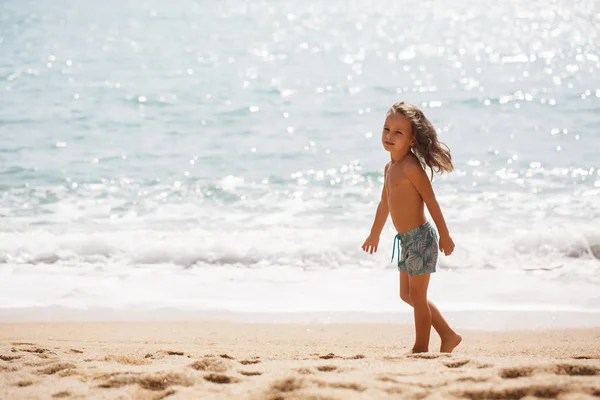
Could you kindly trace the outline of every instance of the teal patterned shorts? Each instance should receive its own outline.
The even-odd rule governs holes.
[[[396,248],[398,249],[398,269],[402,272],[406,272],[411,276],[432,273],[436,272],[436,267],[438,256],[438,243],[437,234],[429,222],[425,222],[424,224],[407,232],[397,234],[394,240],[394,244],[392,256],[393,261]]]

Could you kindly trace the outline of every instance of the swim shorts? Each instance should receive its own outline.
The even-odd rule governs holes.
[[[407,232],[397,234],[394,239],[394,243],[392,257],[392,261],[394,260],[395,250],[398,249],[398,269],[402,272],[406,272],[411,276],[432,273],[436,272],[436,267],[438,256],[438,243],[437,234],[429,222],[425,222],[424,224]]]

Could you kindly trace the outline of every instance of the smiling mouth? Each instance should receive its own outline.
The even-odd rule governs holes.
[[[384,143],[389,145],[393,145],[395,144],[390,142],[386,141]]]

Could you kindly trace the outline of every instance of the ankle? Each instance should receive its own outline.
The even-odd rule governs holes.
[[[452,330],[448,332],[447,332],[442,335],[441,333],[440,335],[440,339],[443,340],[451,339],[456,337],[457,336],[458,336],[456,332]]]
[[[410,351],[414,354],[415,353],[427,353],[428,351],[428,347],[417,346],[413,346],[412,350]]]

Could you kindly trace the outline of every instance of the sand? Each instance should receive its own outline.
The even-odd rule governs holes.
[[[329,399],[443,399],[448,398],[489,399],[544,398],[584,399],[600,397],[600,328],[511,332],[489,332],[463,331],[464,342],[451,355],[434,352],[416,355],[407,354],[412,344],[412,326],[387,324],[279,324],[203,321],[199,322],[120,322],[0,323],[0,399],[83,399]],[[436,337],[431,343],[431,351],[440,346]]]

